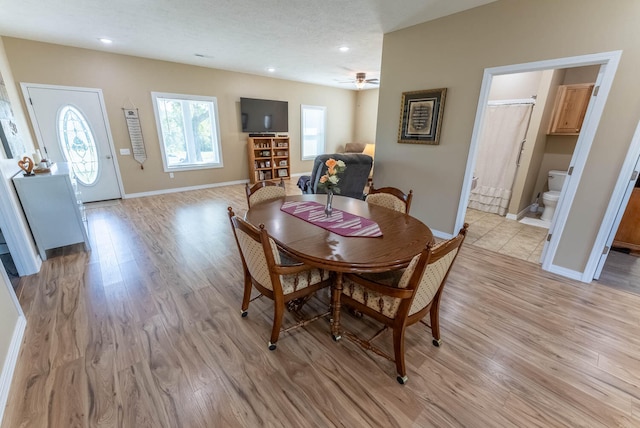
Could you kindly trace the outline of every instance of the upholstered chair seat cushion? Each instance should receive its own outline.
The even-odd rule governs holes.
[[[329,279],[330,272],[326,270],[313,268],[295,274],[281,275],[280,279],[283,291],[285,295],[316,284]]]
[[[237,230],[237,237],[244,252],[245,261],[252,277],[264,287],[273,291],[273,286],[269,272],[267,261],[261,243],[257,242],[241,230]],[[329,279],[329,271],[313,268],[294,274],[280,275],[280,279],[283,291],[285,295]],[[289,265],[297,263],[288,257],[281,254],[273,238],[269,238],[269,242],[276,265]]]
[[[345,277],[343,284],[343,294],[361,303],[391,319],[395,318],[401,299],[384,295],[369,289]],[[371,273],[358,275],[361,277],[374,282],[396,288],[406,288],[411,275],[419,258],[419,254],[412,259],[412,261],[407,269],[396,270],[379,273]]]
[[[426,307],[433,299],[457,252],[457,249],[450,252],[434,263],[427,266],[417,288],[409,313],[410,316]],[[346,295],[391,319],[395,318],[401,299],[380,294],[346,278],[345,277],[342,292]],[[420,254],[417,254],[412,260],[408,267],[404,269],[378,273],[361,274],[360,277],[387,286],[401,289],[406,288],[419,260]]]
[[[347,296],[361,303],[391,319],[395,318],[400,303],[400,299],[386,296],[366,288],[346,278],[344,280],[342,293]]]

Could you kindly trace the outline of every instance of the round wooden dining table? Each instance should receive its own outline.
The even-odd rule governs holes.
[[[355,273],[380,272],[406,267],[414,256],[423,250],[427,244],[433,240],[432,232],[423,222],[409,215],[353,198],[333,196],[333,208],[375,221],[381,229],[382,237],[354,237],[342,236],[280,210],[285,201],[313,201],[324,204],[327,196],[323,194],[310,194],[293,196],[257,204],[249,209],[245,217],[248,222],[256,226],[263,224],[271,237],[288,252],[306,264],[335,272],[336,276],[332,292],[332,311],[331,332],[335,340],[340,339],[340,295],[342,291],[342,273]]]

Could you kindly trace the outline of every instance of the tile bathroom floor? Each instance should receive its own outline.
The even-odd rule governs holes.
[[[480,247],[516,258],[540,264],[540,257],[547,234],[549,229],[521,223],[501,216],[472,209],[468,209],[464,220],[470,225],[465,243]]]

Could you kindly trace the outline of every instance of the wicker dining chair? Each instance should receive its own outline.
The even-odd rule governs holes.
[[[285,184],[282,178],[281,178],[279,183],[271,181],[260,181],[250,187],[248,182],[245,187],[248,206],[251,208],[251,206],[265,201],[283,198],[286,196]]]
[[[449,273],[465,237],[468,226],[466,223],[455,238],[437,244],[429,243],[423,251],[414,257],[406,269],[376,274],[345,274],[340,302],[354,309],[360,314],[367,315],[384,324],[384,327],[368,340],[362,339],[348,332],[342,332],[347,337],[365,348],[396,363],[397,379],[400,384],[405,384],[408,379],[406,372],[404,353],[404,336],[406,327],[419,322],[429,313],[434,346],[440,346],[439,307],[443,289]],[[389,328],[393,331],[394,358],[375,346],[371,342]]]
[[[399,189],[392,187],[384,187],[377,189],[374,187],[374,183],[371,183],[368,194],[365,198],[366,202],[384,207],[408,214],[409,212],[413,195],[413,191],[411,189],[407,195]]]
[[[318,269],[290,259],[280,252],[274,240],[269,235],[263,224],[257,228],[235,215],[233,209],[229,206],[228,213],[241,258],[244,274],[244,291],[241,312],[242,318],[247,316],[250,302],[256,299],[251,299],[252,287],[256,288],[262,296],[266,296],[274,301],[274,316],[271,334],[267,347],[271,350],[275,350],[282,326],[285,307],[296,313],[313,295],[318,290],[331,285],[331,277],[329,271]],[[312,318],[303,320],[299,319],[295,325],[282,330],[284,332],[300,327],[331,313],[327,311]]]

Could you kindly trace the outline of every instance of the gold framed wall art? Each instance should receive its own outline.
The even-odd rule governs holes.
[[[408,92],[403,92],[402,97],[398,139],[399,143],[438,145],[446,95],[447,88],[434,89]]]

